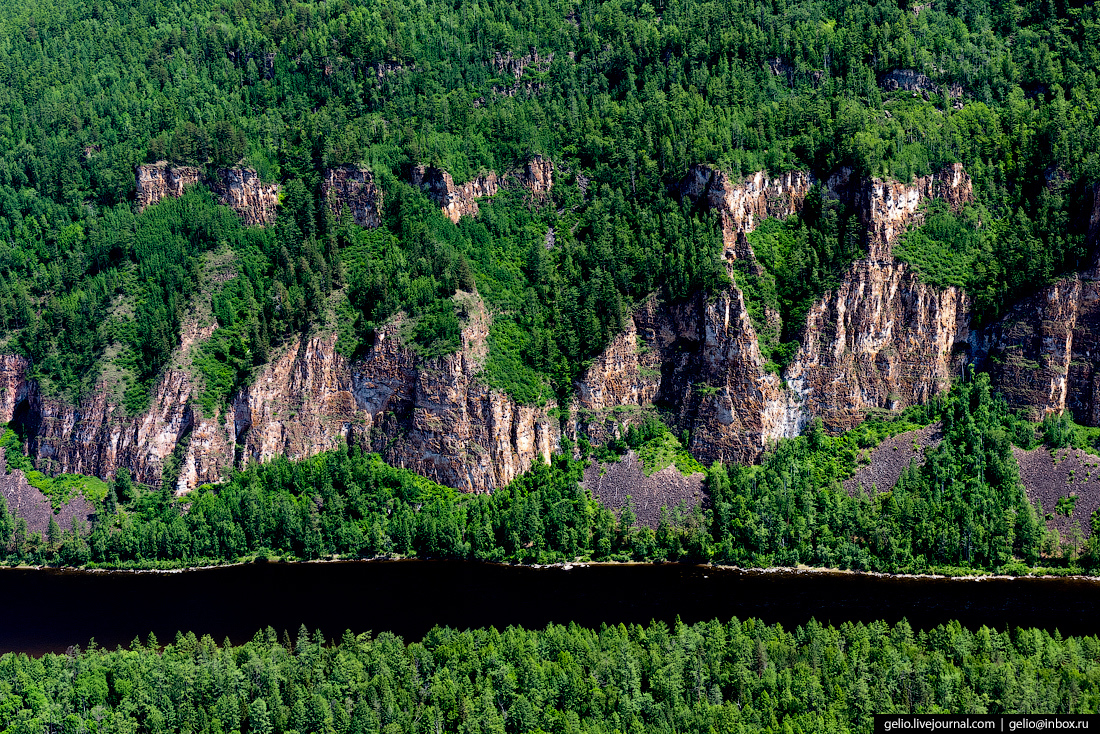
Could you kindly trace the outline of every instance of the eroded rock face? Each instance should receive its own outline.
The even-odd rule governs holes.
[[[375,183],[372,173],[367,169],[349,165],[326,169],[322,181],[322,194],[336,218],[342,214],[344,207],[348,208],[354,222],[360,227],[375,228],[381,225],[381,215],[383,200],[383,192]]]
[[[503,187],[523,187],[534,200],[545,199],[553,184],[554,165],[551,160],[540,155],[535,155],[522,168],[508,172],[501,176],[493,172],[483,174],[460,186],[455,184],[451,175],[442,169],[423,165],[414,167],[410,174],[410,183],[421,188],[441,209],[444,214],[456,224],[463,215],[476,216],[479,210],[477,199],[494,196]]]
[[[427,166],[417,166],[412,169],[410,181],[413,185],[422,188],[434,202],[440,206],[445,216],[457,223],[463,215],[477,216],[478,210],[477,199],[495,195],[499,189],[500,182],[497,174],[490,172],[477,177],[459,187],[448,172],[438,168]]]
[[[923,202],[932,199],[943,199],[954,212],[973,200],[972,181],[961,165],[956,163],[931,176],[918,177],[910,184],[874,179],[859,192],[857,204],[861,219],[867,231],[868,259],[879,261],[892,261],[892,249],[901,234],[910,227],[918,226],[923,220],[924,214],[920,207]]]
[[[180,197],[187,186],[201,182],[206,184],[215,194],[221,203],[235,210],[244,222],[249,225],[273,223],[275,217],[278,195],[278,186],[273,184],[263,184],[254,170],[246,168],[219,168],[215,178],[207,178],[196,168],[170,165],[164,162],[137,166],[136,183],[137,187],[136,200],[139,211],[167,197],[174,198]]]
[[[230,207],[249,225],[274,223],[278,198],[278,186],[274,184],[263,184],[255,170],[247,168],[224,168],[217,171],[217,178],[209,183],[210,187],[219,198],[220,202]]]
[[[520,185],[527,189],[530,193],[536,196],[543,196],[549,192],[553,184],[554,165],[551,160],[540,155],[536,155],[528,161],[523,169],[515,175]]]
[[[707,206],[718,213],[721,224],[727,259],[747,259],[755,264],[755,257],[746,238],[763,219],[770,217],[784,218],[799,211],[815,179],[807,172],[788,172],[771,178],[764,172],[758,172],[742,181],[734,181],[725,173],[704,165],[694,165],[680,185],[681,195],[697,200],[703,198]]]
[[[1033,420],[1069,409],[1077,422],[1092,426],[1100,425],[1100,256],[1099,252],[1087,270],[1055,282],[1016,304],[999,320],[983,329],[971,339],[975,361],[990,373],[993,383],[1012,407],[1025,409]],[[1100,185],[1094,189],[1093,207],[1088,220],[1088,243],[1095,250],[1100,243]]]
[[[741,291],[734,285],[710,299],[699,298],[668,306],[652,299],[634,314],[621,335],[578,382],[573,431],[602,441],[639,419],[654,404],[672,411],[680,427],[691,429],[691,451],[703,461],[754,461],[774,439],[798,435],[813,417],[820,416],[831,430],[843,430],[861,422],[868,409],[900,409],[925,400],[946,388],[965,362],[969,326],[969,301],[959,289],[939,289],[920,283],[903,263],[894,262],[889,250],[905,228],[921,220],[920,204],[930,197],[943,198],[956,210],[971,197],[969,177],[957,166],[907,185],[875,181],[862,186],[843,170],[826,181],[827,194],[849,199],[868,226],[868,258],[853,263],[837,291],[825,294],[809,311],[799,354],[782,376],[768,372]],[[694,167],[680,187],[685,196],[704,199],[722,216],[728,259],[754,257],[745,236],[764,216],[785,216],[798,211],[813,180],[806,174],[788,174],[775,182],[760,174],[735,187],[708,167]]]
[[[167,197],[172,198],[179,198],[186,187],[199,182],[201,174],[197,168],[182,166],[170,166],[164,162],[138,166],[136,180],[136,199],[139,211]]]
[[[814,304],[809,313],[801,345],[795,359],[785,373],[788,385],[801,396],[803,415],[820,416],[831,431],[846,430],[861,422],[870,408],[897,410],[921,403],[949,387],[951,378],[959,374],[967,359],[970,317],[970,301],[959,288],[941,289],[919,282],[904,263],[863,260],[852,263],[839,288]]]
[[[293,343],[262,370],[251,386],[234,396],[229,411],[205,417],[196,401],[201,390],[187,369],[168,369],[158,384],[147,413],[129,418],[100,391],[77,407],[43,396],[34,382],[26,379],[27,361],[13,356],[0,359],[0,419],[18,421],[31,437],[28,448],[40,466],[52,472],[77,472],[106,478],[125,465],[138,482],[159,486],[166,463],[175,451],[180,468],[176,490],[182,494],[200,484],[224,479],[231,467],[284,455],[296,460],[351,443],[382,454],[390,464],[407,467],[440,482],[467,491],[491,491],[560,448],[559,421],[549,416],[554,406],[522,406],[477,380],[485,354],[489,325],[488,313],[478,304],[463,331],[463,348],[454,355],[425,361],[399,342],[397,324],[379,330],[377,342],[363,360],[351,363],[336,352],[334,333]]]
[[[701,296],[682,303],[664,304],[651,297],[630,319],[624,331],[578,382],[571,432],[598,443],[620,434],[628,426],[642,421],[648,409],[657,405],[671,411],[677,425],[691,430],[690,449],[700,461],[753,461],[774,438],[796,435],[801,428],[797,399],[784,389],[779,375],[768,372],[740,290],[733,285],[710,300]]]

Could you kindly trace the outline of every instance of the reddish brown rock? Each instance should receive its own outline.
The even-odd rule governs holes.
[[[136,185],[136,200],[139,211],[167,197],[176,198],[180,197],[186,187],[200,181],[200,172],[198,168],[182,166],[171,166],[162,161],[154,164],[137,166]]]
[[[798,171],[771,176],[761,171],[741,181],[733,181],[726,173],[704,165],[694,165],[680,185],[681,194],[696,200],[703,199],[709,208],[717,212],[721,223],[727,259],[746,259],[755,264],[755,258],[746,236],[764,219],[770,217],[784,218],[799,211],[814,181],[810,173]]]
[[[340,217],[345,207],[348,209],[354,222],[360,227],[375,228],[381,225],[381,215],[383,200],[383,192],[375,183],[372,173],[367,169],[349,165],[326,169],[322,181],[322,196],[336,217]]]
[[[247,168],[218,168],[216,179],[207,183],[218,197],[220,202],[232,208],[247,225],[264,225],[273,223],[275,218],[279,187],[275,184],[263,184],[255,170]]]
[[[796,358],[785,373],[787,383],[802,399],[802,409],[808,416],[820,416],[830,430],[846,430],[861,422],[869,409],[899,410],[925,402],[932,396],[949,388],[951,379],[959,374],[968,356],[970,301],[959,288],[940,289],[920,282],[903,263],[863,260],[852,263],[839,288],[816,302],[810,310]]]
[[[874,179],[861,190],[857,204],[861,219],[867,231],[868,256],[869,260],[892,261],[892,248],[897,242],[899,236],[910,227],[918,226],[923,220],[924,214],[922,204],[932,199],[944,200],[953,211],[958,211],[973,199],[972,182],[960,164],[952,164],[935,175],[918,177],[910,184]]]
[[[11,357],[0,360],[0,419],[17,421],[31,437],[29,449],[39,467],[52,473],[73,472],[108,478],[125,465],[139,483],[159,485],[167,459],[176,451],[181,461],[176,490],[183,493],[202,483],[223,480],[232,467],[281,455],[299,459],[351,443],[380,453],[393,465],[406,466],[440,482],[467,491],[487,491],[503,485],[537,461],[547,461],[560,445],[558,421],[550,417],[554,406],[521,406],[503,393],[486,387],[478,378],[487,343],[489,316],[474,300],[459,353],[425,360],[400,343],[397,323],[380,329],[376,343],[362,360],[351,363],[335,351],[335,334],[315,336],[292,344],[263,369],[248,388],[234,396],[229,412],[204,416],[197,402],[201,389],[188,369],[168,369],[156,386],[149,410],[133,418],[107,399],[107,391],[97,391],[77,407],[42,395],[35,383],[26,379],[27,360]]]
[[[219,202],[232,208],[246,224],[269,224],[274,221],[278,196],[278,186],[273,184],[263,184],[254,170],[246,168],[229,168],[219,169],[215,178],[206,178],[198,168],[170,165],[164,162],[142,165],[136,168],[136,201],[139,211],[167,197],[178,198],[187,186],[201,182],[207,185],[218,198]]]
[[[455,184],[450,174],[442,169],[421,165],[413,168],[410,178],[412,184],[423,189],[433,201],[440,206],[445,216],[457,223],[463,215],[477,216],[478,211],[477,199],[495,195],[499,189],[500,182],[497,174],[490,172],[479,176],[460,186]]]

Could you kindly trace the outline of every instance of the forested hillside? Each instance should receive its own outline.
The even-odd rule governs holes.
[[[539,631],[517,628],[462,631],[436,627],[423,640],[406,642],[390,633],[346,635],[336,645],[302,627],[294,640],[269,628],[239,647],[182,632],[161,650],[155,637],[112,651],[93,647],[35,659],[11,653],[0,657],[0,725],[9,731],[66,729],[276,733],[305,732],[367,733],[372,732],[683,732],[872,731],[872,713],[1079,713],[1096,711],[1099,644],[1096,637],[1066,637],[1034,629],[966,629],[955,623],[915,632],[907,622],[826,626],[814,621],[790,631],[749,618],[687,625],[606,626],[598,630],[554,625]]]
[[[618,332],[624,312],[652,290],[674,299],[718,285],[726,276],[716,262],[720,239],[711,218],[681,203],[674,186],[692,163],[713,163],[737,176],[759,170],[808,169],[823,179],[839,167],[904,180],[960,160],[975,181],[977,203],[960,221],[939,219],[905,251],[930,281],[968,285],[986,318],[1026,290],[1085,264],[1086,199],[1098,173],[1098,9],[1086,2],[781,2],[725,1],[448,4],[235,2],[139,3],[18,0],[0,9],[0,315],[8,349],[29,355],[48,390],[77,399],[105,369],[120,369],[129,409],[139,411],[178,338],[181,317],[198,284],[202,254],[226,246],[237,252],[241,279],[218,303],[219,334],[204,350],[202,370],[214,402],[247,380],[275,344],[338,312],[348,354],[369,341],[374,327],[401,309],[418,318],[412,337],[429,354],[455,349],[459,318],[447,298],[475,285],[495,310],[489,380],[526,400],[569,393],[580,368]],[[134,166],[160,159],[211,169],[243,162],[283,188],[276,226],[244,232],[202,192],[134,214]],[[484,171],[507,171],[535,154],[548,155],[560,169],[552,200],[536,207],[509,195],[453,228],[405,181],[410,165],[436,164],[462,182]],[[796,312],[853,256],[841,219],[807,223],[811,234],[783,240],[779,276],[803,283],[797,293],[779,283],[785,310]],[[383,232],[363,233],[326,214],[319,190],[322,169],[344,163],[367,164],[386,192]],[[967,242],[960,253],[941,253],[947,237]],[[553,249],[542,247],[549,226],[555,234]]]

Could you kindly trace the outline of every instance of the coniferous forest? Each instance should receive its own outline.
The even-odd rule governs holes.
[[[403,323],[401,337],[422,360],[458,353],[474,293],[493,316],[479,379],[522,406],[569,405],[579,379],[648,297],[679,305],[736,285],[757,332],[765,371],[779,380],[795,358],[810,309],[864,253],[866,221],[821,184],[841,169],[854,179],[908,182],[962,163],[974,191],[960,207],[932,201],[892,250],[924,286],[965,292],[975,330],[995,322],[1040,288],[1093,265],[1100,166],[1100,7],[1075,0],[354,0],[10,0],[0,6],[0,353],[23,359],[40,395],[78,405],[109,383],[125,417],[143,415],[180,347],[189,308],[208,298],[213,328],[188,355],[200,391],[190,408],[221,415],[281,348],[327,328],[344,359],[362,359],[386,324]],[[602,442],[561,438],[560,450],[489,494],[463,494],[350,445],[302,458],[243,463],[223,480],[177,496],[182,451],[168,457],[160,485],[136,482],[125,467],[101,478],[54,472],[15,418],[0,436],[5,463],[57,508],[81,495],[93,514],[37,532],[0,494],[0,560],[9,565],[161,570],[257,560],[420,558],[502,563],[645,562],[829,568],[895,574],[1100,575],[1100,510],[1082,536],[1061,534],[1050,525],[1079,499],[1068,493],[1052,514],[1026,493],[1016,450],[1100,452],[1100,433],[1054,411],[1041,420],[1011,406],[988,375],[966,365],[950,387],[903,411],[871,411],[850,431],[828,431],[820,419],[768,446],[758,463],[697,463],[682,429],[658,411]],[[1100,640],[1041,630],[816,622],[791,628],[738,618],[674,625],[433,630],[420,641],[359,629],[329,641],[321,633],[262,630],[248,643],[188,633],[108,651],[82,639],[65,654],[0,656],[0,732],[208,732],[212,734],[459,732],[872,731],[872,713],[1082,713],[1100,709]],[[753,173],[808,172],[815,182],[798,213],[764,221],[746,237],[757,260],[724,261],[722,221],[680,189],[693,165],[708,165],[738,181]],[[662,507],[655,528],[639,522],[631,502],[614,512],[580,483],[590,466],[630,455],[704,476],[702,502]],[[447,171],[457,186],[519,169],[538,156],[554,162],[555,186],[537,197],[505,185],[472,216],[451,221],[409,176],[418,165]],[[882,441],[930,426],[943,436],[886,491],[845,487]],[[382,194],[377,227],[363,228],[324,198],[324,171],[347,165],[368,171]],[[266,226],[247,226],[214,190],[222,170],[244,167],[278,189],[277,216]],[[194,169],[197,183],[148,207],[137,206],[135,168],[160,162]]]

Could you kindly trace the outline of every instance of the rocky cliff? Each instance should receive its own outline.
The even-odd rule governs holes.
[[[917,403],[946,388],[965,358],[960,348],[969,337],[969,302],[958,289],[940,290],[921,283],[889,253],[901,232],[922,218],[921,203],[935,196],[956,209],[971,199],[970,181],[961,167],[955,166],[908,184],[875,180],[859,184],[844,170],[824,184],[828,195],[848,198],[867,227],[867,257],[852,264],[837,291],[825,294],[810,310],[798,356],[781,377],[767,371],[741,291],[733,284],[715,297],[669,305],[650,300],[633,315],[623,332],[578,382],[573,431],[600,441],[617,432],[653,405],[671,411],[680,427],[691,429],[691,451],[702,460],[751,461],[758,457],[770,440],[798,434],[811,418],[821,416],[829,428],[839,431],[860,421],[869,409],[898,409]],[[722,221],[727,259],[754,258],[745,236],[765,216],[786,216],[798,210],[814,180],[807,174],[787,174],[775,180],[759,174],[733,186],[725,175],[697,165],[681,185],[681,192],[717,209]]]
[[[1100,280],[1088,273],[1053,285],[981,335],[971,332],[966,294],[923,284],[890,254],[901,232],[922,220],[922,203],[937,197],[956,210],[971,199],[970,180],[959,165],[906,184],[877,180],[858,182],[845,170],[825,181],[825,194],[845,198],[866,226],[866,256],[851,265],[837,290],[824,294],[809,310],[799,353],[781,376],[768,371],[741,290],[733,283],[718,293],[671,304],[648,298],[578,382],[565,432],[600,443],[656,408],[690,431],[690,450],[703,461],[753,461],[775,438],[797,435],[811,418],[821,417],[833,431],[851,427],[871,409],[898,410],[944,390],[969,358],[987,358],[1012,401],[1044,411],[1069,407],[1083,422],[1100,423],[1100,381],[1093,361],[1100,348]],[[386,460],[463,490],[486,491],[499,487],[560,446],[559,423],[550,407],[522,406],[479,381],[491,319],[475,294],[459,294],[470,316],[462,331],[463,349],[447,357],[425,360],[400,342],[401,322],[386,325],[364,357],[351,363],[336,352],[334,333],[319,333],[290,344],[216,415],[204,416],[196,400],[200,389],[185,357],[174,361],[157,386],[149,411],[129,417],[100,390],[79,406],[69,406],[41,394],[23,358],[0,357],[0,417],[22,426],[41,468],[109,476],[126,465],[140,482],[158,484],[167,463],[179,463],[178,491],[224,477],[230,467],[283,455],[298,459],[347,444],[381,452]],[[786,216],[798,210],[814,181],[808,174],[756,175],[739,182],[707,167],[694,167],[681,186],[683,193],[720,213],[728,259],[754,258],[745,236],[766,216]],[[535,157],[521,170],[457,187],[443,170],[422,168],[413,176],[453,219],[476,210],[476,198],[494,187],[517,184],[535,196],[545,196],[553,182],[553,164]],[[332,171],[326,194],[332,201],[360,201],[369,227],[372,180],[359,168]],[[177,196],[188,176],[164,170],[148,172],[146,190]],[[217,326],[187,323],[178,351],[185,356]],[[1100,197],[1091,227],[1100,231]]]
[[[201,182],[207,185],[218,198],[221,203],[234,209],[247,225],[269,224],[274,221],[278,197],[278,186],[273,184],[263,184],[254,170],[247,168],[219,168],[214,178],[205,177],[198,168],[170,165],[162,161],[154,164],[139,165],[136,170],[136,201],[139,211],[167,197],[180,197],[187,186]]]
[[[326,169],[322,179],[322,196],[336,217],[341,216],[344,208],[348,209],[354,222],[361,227],[375,228],[380,226],[383,200],[383,192],[375,183],[372,173],[367,169],[349,165]]]
[[[815,179],[807,172],[789,172],[772,177],[765,172],[759,172],[741,181],[732,181],[728,174],[705,165],[694,165],[680,185],[681,195],[701,203],[718,214],[722,229],[727,259],[746,259],[755,264],[755,258],[746,236],[764,219],[770,217],[784,218],[799,211]]]
[[[136,170],[136,201],[139,211],[167,197],[176,198],[181,196],[185,188],[200,181],[200,172],[198,168],[182,166],[169,166],[164,161],[155,164],[139,165]]]
[[[206,417],[196,400],[202,387],[184,363],[167,370],[156,387],[148,412],[129,417],[100,390],[76,407],[42,395],[36,383],[26,377],[28,362],[18,357],[0,358],[0,419],[14,422],[30,437],[27,448],[40,467],[53,472],[75,472],[107,477],[125,465],[138,482],[158,486],[169,458],[179,463],[178,492],[223,479],[231,467],[280,455],[301,458],[349,444],[380,452],[391,464],[408,467],[439,482],[468,491],[487,491],[507,483],[537,460],[547,460],[560,446],[559,423],[550,416],[554,406],[523,406],[478,381],[491,319],[476,296],[463,294],[470,317],[462,332],[463,348],[453,355],[425,360],[400,343],[398,322],[379,330],[376,342],[363,359],[351,363],[335,351],[336,334],[320,334],[291,344],[261,371],[251,386],[234,396],[228,409]],[[179,352],[183,353],[213,330],[185,329]]]
[[[495,195],[499,189],[499,177],[493,172],[481,175],[461,185],[456,185],[448,172],[438,168],[420,165],[413,168],[410,177],[410,182],[415,186],[422,188],[428,196],[440,206],[445,216],[457,223],[463,215],[475,216],[478,212],[477,199]]]
[[[207,183],[222,203],[233,209],[247,225],[265,224],[272,224],[275,218],[279,187],[275,184],[263,184],[255,170],[247,168],[222,168],[217,170],[216,178]]]
[[[456,224],[463,215],[476,216],[479,210],[477,200],[495,195],[501,187],[513,187],[525,189],[534,200],[541,200],[547,196],[553,184],[554,165],[551,160],[540,155],[530,158],[522,168],[510,171],[501,176],[494,172],[485,173],[461,185],[456,185],[448,172],[438,168],[422,165],[414,167],[410,173],[410,183],[421,188],[441,209],[444,215]]]

